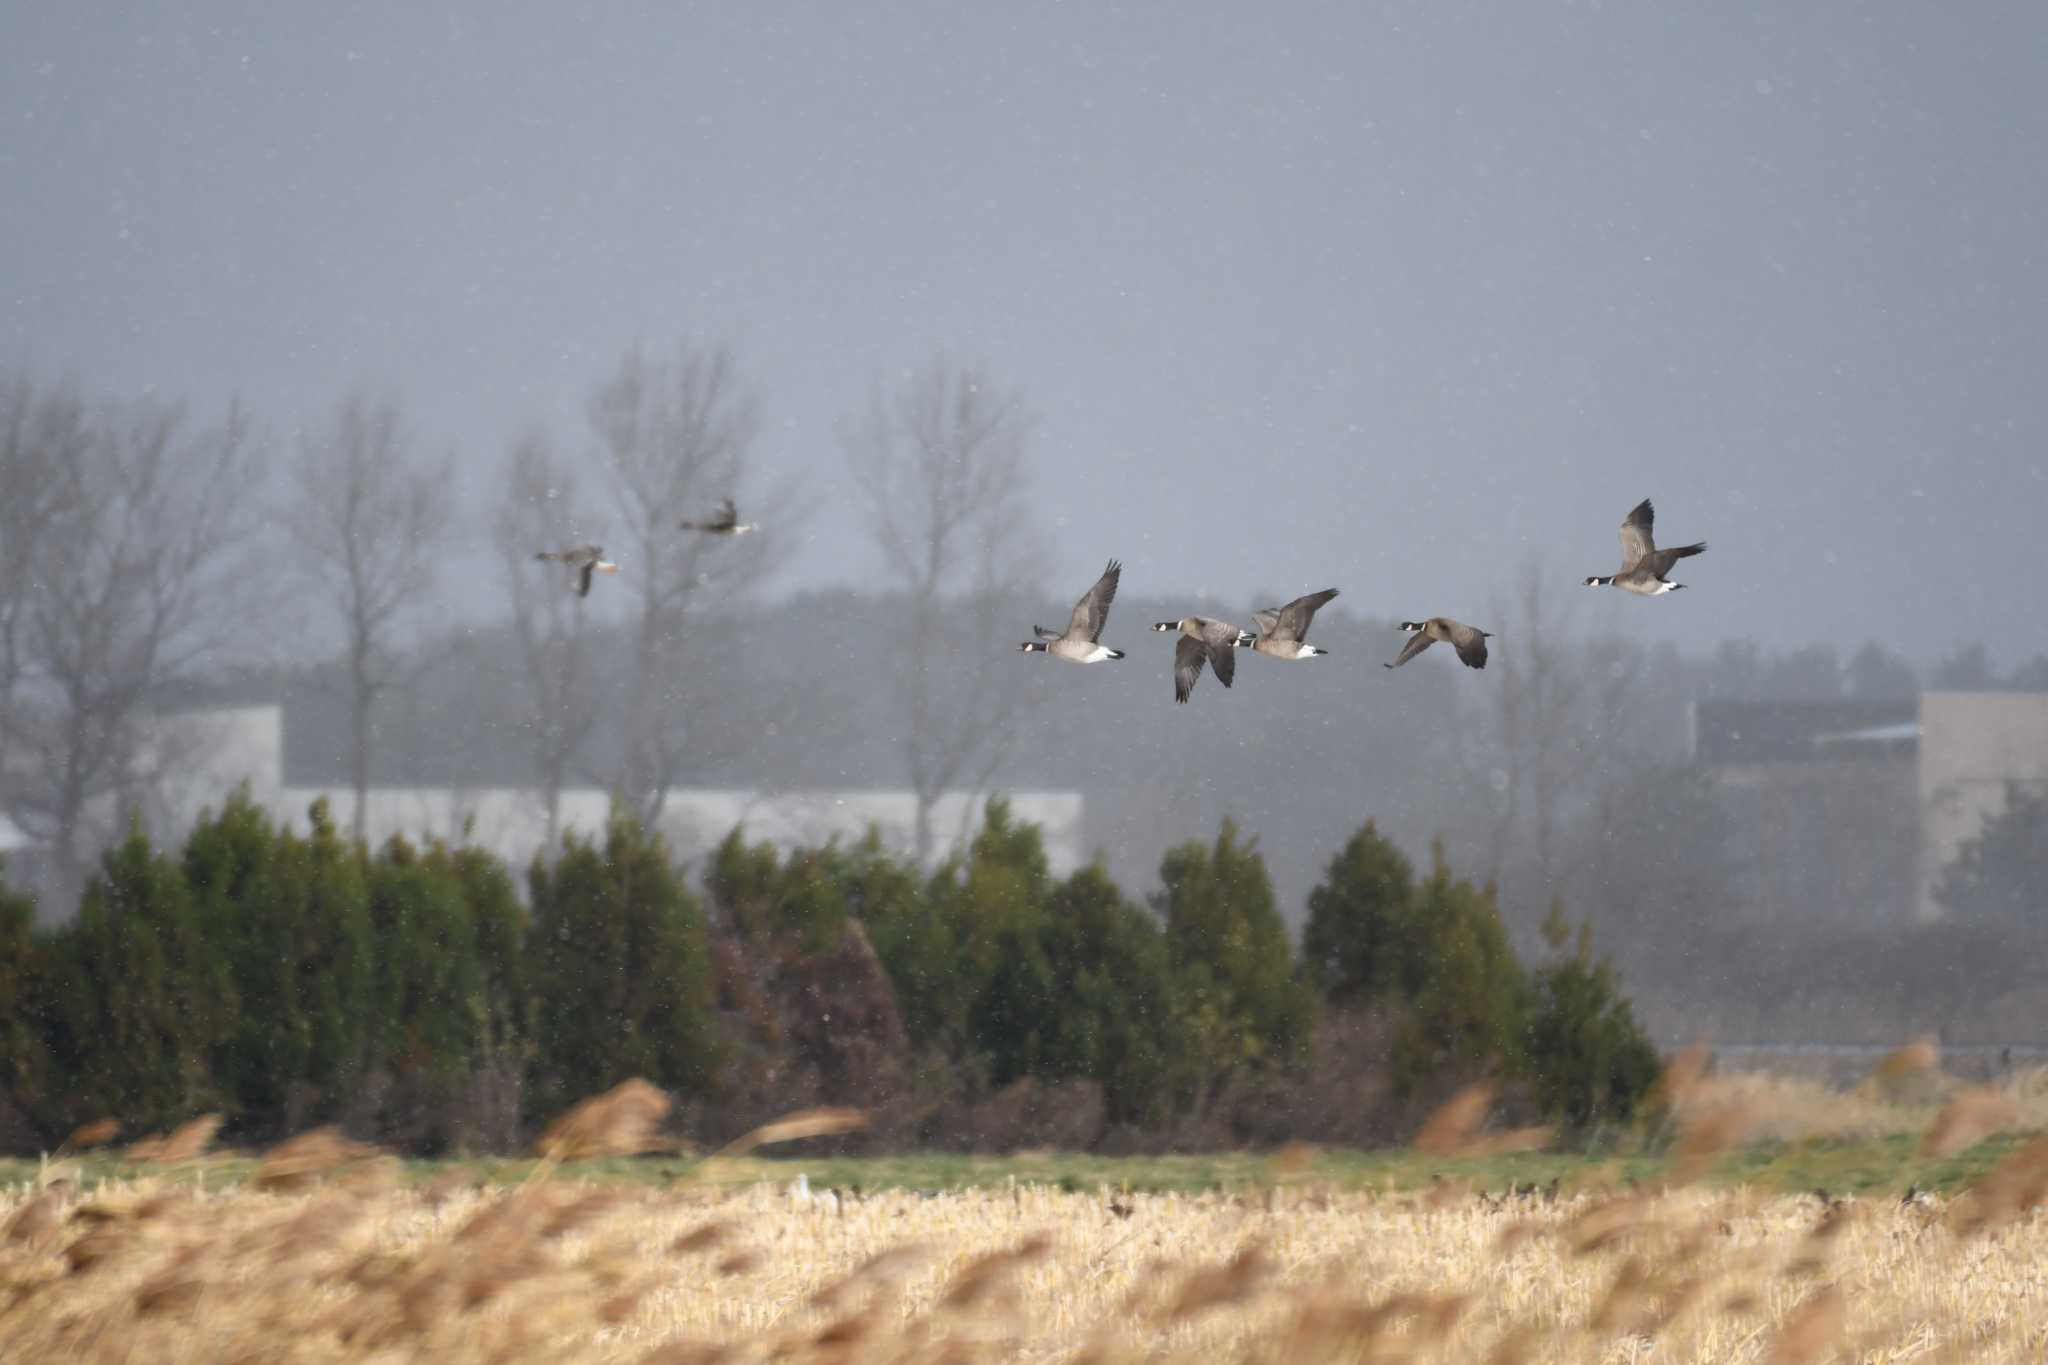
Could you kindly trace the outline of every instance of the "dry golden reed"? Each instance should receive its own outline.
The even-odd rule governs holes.
[[[166,1136],[149,1136],[130,1146],[124,1154],[132,1162],[151,1162],[167,1165],[180,1164],[196,1160],[206,1154],[223,1120],[220,1114],[206,1114],[181,1125]]]
[[[57,1154],[85,1150],[105,1145],[120,1133],[122,1126],[118,1119],[107,1117],[86,1123],[73,1130],[57,1147]]]
[[[1966,1236],[1992,1233],[2031,1215],[2048,1203],[2048,1137],[2036,1138],[2007,1156],[1951,1206],[1955,1227]]]
[[[1777,1335],[1768,1358],[1770,1365],[1808,1365],[1832,1354],[1845,1325],[1846,1311],[1841,1293],[1833,1286],[1824,1286],[1798,1307],[1787,1319]]]
[[[1699,1113],[1686,1122],[1674,1147],[1673,1178],[1681,1183],[1697,1179],[1713,1160],[1740,1142],[1755,1124],[1761,1112],[1755,1105],[1737,1103]]]
[[[1995,1091],[1980,1088],[1964,1092],[1944,1106],[1923,1137],[1921,1148],[1923,1155],[1950,1155],[2016,1122],[2018,1116],[2016,1107],[2008,1097]]]
[[[176,1192],[113,1185],[97,1191],[58,1224],[64,1246],[37,1251],[0,1241],[0,1358],[21,1362],[147,1360],[186,1365],[233,1361],[652,1362],[703,1360],[989,1365],[1004,1360],[1332,1365],[1380,1361],[1570,1365],[1577,1361],[1666,1360],[1691,1365],[1947,1358],[2038,1364],[2025,1345],[2048,1334],[2048,1220],[2011,1217],[2001,1237],[1970,1239],[1889,1198],[1816,1211],[1813,1199],[1683,1188],[1502,1203],[1469,1196],[1439,1209],[1366,1191],[1327,1190],[1274,1207],[1222,1193],[1140,1195],[1130,1221],[1105,1218],[1100,1194],[1042,1188],[936,1195],[884,1191],[828,1208],[761,1186],[675,1193],[551,1180],[453,1195],[436,1215],[418,1191]],[[48,1194],[0,1192],[0,1228],[47,1222]],[[2011,1164],[1989,1193],[2011,1214],[2045,1156]],[[1825,1267],[1796,1281],[1776,1272],[1819,1248]],[[670,1254],[682,1239],[720,1259]]]
[[[718,1151],[718,1157],[737,1157],[762,1146],[824,1136],[833,1136],[864,1129],[869,1121],[863,1111],[846,1108],[815,1108],[794,1113],[752,1130]]]
[[[1651,1106],[1674,1107],[1689,1102],[1712,1061],[1712,1053],[1704,1042],[1695,1042],[1682,1050],[1666,1065],[1648,1098]]]
[[[559,1162],[605,1157],[637,1155],[672,1145],[657,1137],[655,1131],[673,1107],[670,1096],[642,1078],[632,1078],[597,1096],[582,1100],[547,1126],[534,1146],[538,1154],[547,1160]]]
[[[773,1184],[694,1180],[675,1190],[576,1182],[561,1160],[661,1149],[668,1097],[631,1081],[550,1124],[535,1175],[511,1190],[451,1172],[420,1192],[393,1185],[391,1160],[325,1129],[277,1145],[240,1188],[210,1189],[212,1167],[94,1185],[55,1177],[0,1191],[0,1358],[12,1365],[153,1360],[170,1365],[424,1361],[461,1365],[538,1360],[614,1365],[941,1363],[1348,1365],[1392,1361],[1548,1365],[1624,1360],[1716,1365],[1866,1360],[2038,1362],[2048,1335],[2048,1137],[2022,1146],[1954,1200],[1782,1197],[1662,1181],[1520,1198],[1446,1179],[1420,1195],[1342,1189],[1323,1182],[1309,1148],[1286,1150],[1265,1168],[1286,1189],[1186,1194],[1059,1190],[1036,1184],[976,1193],[885,1191],[804,1200]],[[1687,1176],[1743,1138],[1760,1105],[1699,1075],[1667,1077],[1681,1131],[1672,1173]],[[1456,1095],[1416,1136],[1431,1153],[1469,1155],[1526,1133],[1479,1137],[1492,1094],[1479,1087]],[[2006,1123],[1992,1096],[1954,1093],[1923,1139],[1936,1152]],[[857,1111],[806,1110],[755,1130],[728,1152],[855,1129]],[[209,1148],[213,1127],[188,1125],[147,1149],[155,1161],[190,1162]],[[728,1173],[759,1175],[766,1163],[729,1162]]]
[[[1464,1086],[1428,1116],[1412,1140],[1411,1147],[1423,1153],[1448,1155],[1461,1152],[1485,1118],[1494,1094],[1494,1087],[1487,1081]]]
[[[1940,1051],[1938,1039],[1923,1035],[1893,1051],[1880,1060],[1873,1073],[1881,1082],[1896,1083],[1908,1077],[1933,1072],[1940,1065]]]
[[[381,1149],[352,1141],[332,1127],[322,1127],[290,1138],[265,1152],[251,1180],[257,1188],[277,1192],[304,1188],[328,1173],[349,1165],[381,1154]]]

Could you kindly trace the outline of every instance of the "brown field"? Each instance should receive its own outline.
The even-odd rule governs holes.
[[[1303,1182],[1252,1194],[1083,1195],[1036,1187],[939,1195],[801,1196],[785,1185],[657,1190],[547,1180],[508,1190],[398,1190],[376,1163],[312,1192],[196,1191],[144,1182],[0,1197],[0,1358],[11,1362],[504,1361],[1546,1361],[2040,1361],[2048,1347],[2048,1225],[2038,1208],[2048,1152],[2025,1147],[1980,1191],[1928,1206],[1889,1199],[1823,1208],[1817,1198],[1692,1189],[1495,1200],[1453,1188],[1396,1196],[1329,1192]]]
[[[94,1182],[76,1158],[55,1159],[0,1195],[0,1362],[264,1362],[708,1362],[1247,1361],[2041,1362],[2048,1354],[2048,1138],[2001,1142],[1997,1164],[1941,1198],[1893,1191],[1852,1200],[1691,1181],[1774,1118],[1770,1084],[1687,1075],[1683,1058],[1667,1079],[1680,1124],[1655,1176],[1630,1185],[1612,1164],[1587,1163],[1578,1185],[1492,1194],[1449,1179],[1422,1190],[1340,1187],[1318,1154],[1298,1148],[1265,1161],[1259,1186],[1203,1192],[1067,1192],[1042,1184],[941,1193],[894,1189],[855,1195],[763,1179],[749,1147],[841,1131],[859,1121],[850,1111],[816,1111],[761,1129],[671,1187],[578,1179],[554,1163],[664,1147],[655,1129],[666,1102],[630,1085],[578,1107],[542,1137],[548,1158],[519,1184],[483,1186],[461,1165],[421,1188],[405,1184],[400,1163],[323,1131],[284,1143],[232,1184],[208,1155],[208,1121],[129,1149],[153,1163],[141,1177]],[[1963,1089],[1928,1111],[1918,1150],[1930,1159],[2027,1118],[2025,1094]],[[1501,1150],[1483,1131],[1484,1093],[1454,1099],[1417,1137],[1433,1161]],[[1933,1069],[1902,1064],[1887,1085]]]

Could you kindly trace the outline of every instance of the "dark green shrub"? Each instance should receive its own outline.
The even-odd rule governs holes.
[[[1524,1060],[1525,1073],[1546,1115],[1581,1131],[1602,1123],[1626,1123],[1656,1083],[1662,1066],[1655,1048],[1640,1029],[1610,964],[1593,956],[1590,926],[1581,924],[1570,952],[1565,945],[1574,938],[1560,908],[1554,907],[1545,925],[1545,938],[1556,958],[1535,973]]]
[[[1270,1063],[1288,1065],[1300,1060],[1314,1028],[1315,996],[1297,982],[1287,933],[1276,908],[1268,873],[1253,841],[1240,843],[1234,822],[1226,819],[1213,846],[1191,841],[1168,851],[1161,863],[1162,890],[1154,899],[1181,994],[1182,1018],[1202,1085],[1211,1085],[1241,1066]]]
[[[337,1117],[360,1082],[371,1043],[373,974],[372,929],[360,848],[337,831],[324,798],[311,806],[306,839],[279,828],[243,792],[193,827],[184,849],[183,872],[203,934],[234,982],[234,1024],[214,1056],[214,1070],[235,1112],[262,1128],[288,1129]]]
[[[1032,1033],[1036,1051],[1030,1070],[1046,1080],[1087,1079],[1101,1083],[1108,1121],[1134,1125],[1164,1121],[1170,1108],[1179,1056],[1179,1003],[1163,933],[1155,917],[1125,900],[1104,869],[1095,865],[1080,869],[1053,889],[1040,929],[1037,959],[1048,975],[1049,1016]]]
[[[35,909],[33,900],[6,887],[4,858],[0,857],[0,1094],[31,1115],[39,1112],[47,1099],[48,1060],[44,1032],[46,970],[44,946],[34,927]]]
[[[532,1114],[549,1117],[570,1103],[637,1075],[669,1089],[705,1088],[717,1078],[717,1051],[711,1017],[711,977],[704,915],[678,876],[659,837],[647,833],[631,818],[614,813],[601,846],[570,835],[553,869],[537,861],[530,872],[532,926],[526,959],[534,985]]]
[[[155,852],[138,826],[104,857],[100,871],[87,885],[76,920],[49,938],[47,1013],[53,1085],[60,1087],[65,1120],[111,1115],[132,1131],[169,1126],[221,1105],[223,1096],[209,1065],[233,1029],[236,1007],[231,974],[203,933],[178,865]]]
[[[1527,982],[1511,950],[1492,894],[1450,874],[1441,846],[1433,846],[1431,876],[1416,886],[1406,932],[1397,938],[1398,984],[1407,1013],[1393,1040],[1395,1087],[1406,1094],[1433,1091],[1482,1075],[1512,1072],[1517,1064],[1527,996]]]
[[[1303,966],[1311,979],[1334,1005],[1372,1002],[1403,993],[1416,951],[1413,920],[1414,876],[1408,860],[1368,822],[1330,863],[1324,879],[1310,894],[1302,947]]]

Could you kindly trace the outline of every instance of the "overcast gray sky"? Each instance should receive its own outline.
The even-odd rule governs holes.
[[[479,469],[529,420],[582,442],[581,396],[632,340],[731,339],[771,418],[759,454],[771,473],[816,481],[821,505],[783,587],[863,580],[872,561],[848,512],[833,425],[878,379],[944,349],[1024,388],[1041,419],[1036,451],[1062,597],[1120,554],[1127,589],[1208,591],[1232,602],[1337,584],[1352,610],[1484,617],[1523,555],[1539,551],[1566,580],[1615,568],[1620,515],[1653,495],[1663,537],[1714,543],[1681,577],[1697,590],[1653,603],[1603,592],[1588,616],[1662,639],[1885,640],[1921,658],[1983,636],[2003,661],[2042,648],[2037,522],[2048,503],[2048,80],[2048,5],[1883,3],[885,4],[296,4],[185,2],[0,5],[0,360],[121,393],[154,387],[212,409],[234,394],[286,432],[360,377],[400,385],[425,431]]]

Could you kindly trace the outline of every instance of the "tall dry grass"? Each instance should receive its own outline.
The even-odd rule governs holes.
[[[576,1183],[559,1166],[514,1189],[396,1187],[388,1159],[328,1132],[304,1135],[266,1155],[262,1177],[224,1191],[159,1175],[83,1191],[58,1162],[38,1182],[0,1194],[0,1359],[12,1362],[621,1362],[1116,1362],[1817,1362],[1825,1360],[2039,1362],[2048,1347],[2048,1138],[2021,1146],[1973,1189],[1949,1201],[1818,1201],[1685,1184],[1686,1162],[1765,1122],[1748,1095],[1681,1072],[1668,1085],[1687,1118],[1668,1178],[1652,1187],[1502,1198],[1444,1186],[1413,1194],[1342,1192],[1316,1182],[1316,1153],[1295,1147],[1274,1160],[1275,1185],[1256,1194],[1081,1194],[1040,1187],[958,1194],[854,1193],[702,1180],[667,1190]],[[552,1152],[660,1145],[641,1098],[557,1132]],[[1484,1150],[1485,1095],[1463,1094],[1419,1134],[1440,1152]],[[758,1130],[757,1143],[836,1130],[858,1116],[816,1110]],[[1967,1095],[1943,1142],[1985,1117]]]

